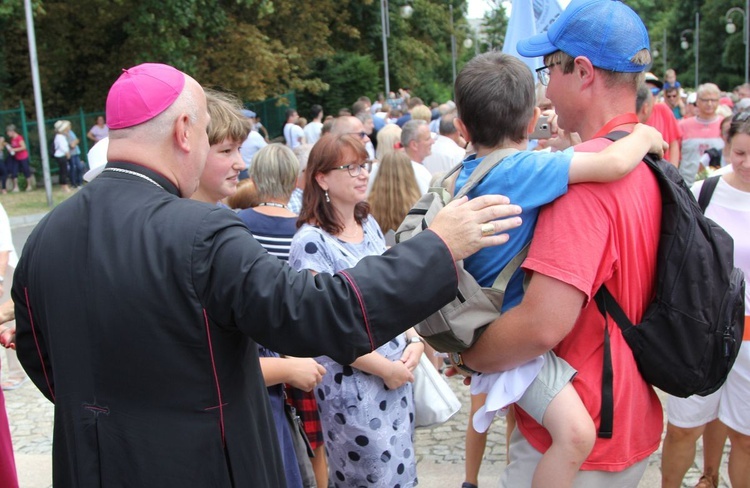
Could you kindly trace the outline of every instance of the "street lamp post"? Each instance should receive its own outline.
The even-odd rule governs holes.
[[[384,67],[385,89],[384,97],[388,98],[390,93],[389,70],[387,39],[390,34],[389,27],[388,0],[381,0],[381,26],[383,50]]]
[[[695,70],[695,88],[697,89],[699,85],[699,59],[700,61],[699,52],[699,13],[696,13],[696,20],[695,29],[687,29],[683,30],[680,34],[681,40],[681,46],[683,50],[687,50],[690,45],[686,37],[685,38],[686,34],[692,33],[694,36]]]
[[[732,34],[736,32],[736,26],[732,19],[731,14],[736,13],[740,13],[743,18],[743,42],[745,45],[745,83],[748,83],[748,65],[750,62],[750,44],[748,36],[750,35],[750,0],[746,0],[745,10],[739,7],[730,8],[726,13],[726,30],[728,34]]]
[[[456,43],[454,27],[453,8],[452,2],[449,6],[450,23],[451,37],[451,43],[452,65],[452,76],[454,86],[457,75],[456,64],[456,56],[457,58],[456,49]]]
[[[384,67],[385,89],[384,96],[387,98],[390,92],[389,67],[388,49],[387,40],[390,35],[389,5],[388,0],[381,0],[381,26],[383,50]],[[410,18],[413,12],[413,8],[408,4],[401,7],[400,12],[401,17],[406,19]]]

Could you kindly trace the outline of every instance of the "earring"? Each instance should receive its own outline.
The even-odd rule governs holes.
[[[330,203],[330,199],[327,189],[325,192],[325,198],[327,203]]]

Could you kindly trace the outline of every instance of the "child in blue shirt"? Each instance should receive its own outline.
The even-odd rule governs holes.
[[[496,150],[514,148],[519,151],[506,157],[469,192],[469,199],[486,194],[504,194],[523,209],[521,226],[509,232],[511,238],[506,245],[482,250],[465,260],[465,267],[481,286],[490,287],[504,266],[531,240],[541,206],[566,193],[568,184],[580,182],[604,182],[617,180],[633,170],[648,152],[662,153],[664,145],[660,132],[639,123],[631,134],[598,153],[574,153],[572,149],[560,152],[526,151],[527,137],[533,130],[541,111],[536,107],[533,77],[527,66],[513,56],[492,52],[474,58],[463,69],[456,80],[455,95],[458,114],[455,124],[464,137],[473,144],[477,154],[467,157],[455,182],[455,193],[463,186],[484,157]],[[579,468],[593,448],[596,434],[593,421],[570,382],[577,372],[566,362],[550,352],[524,365],[530,380],[521,386],[517,403],[549,431],[554,442],[535,469],[533,487],[571,486]],[[523,271],[519,268],[512,277],[505,292],[502,312],[520,303],[523,296]],[[473,378],[472,394],[487,393],[493,398],[493,386],[503,372],[493,375],[480,375]],[[504,406],[487,404],[473,419],[478,432],[486,429],[494,412]],[[460,354],[455,354],[456,363],[461,364]]]

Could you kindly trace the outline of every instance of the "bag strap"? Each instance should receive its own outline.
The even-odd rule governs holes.
[[[613,369],[612,365],[608,316],[612,316],[622,332],[633,326],[620,306],[603,283],[594,296],[595,304],[605,320],[603,350],[602,385],[601,400],[600,423],[599,431],[597,435],[600,438],[612,439],[614,402],[613,387]],[[616,141],[628,135],[626,131],[613,131],[603,137],[612,141]],[[652,159],[647,157],[643,159],[651,168],[656,167]]]
[[[454,198],[459,198],[467,194],[472,189],[493,169],[506,157],[518,152],[518,149],[512,148],[504,148],[492,152],[486,156],[484,158],[474,170],[458,193],[456,194]],[[452,174],[457,168],[453,168],[449,174]],[[460,166],[464,166],[462,162]]]
[[[504,293],[513,275],[523,262],[527,256],[530,245],[529,241],[508,263],[501,271],[493,283],[491,288]]]
[[[706,209],[718,184],[720,176],[718,175],[707,178],[704,182],[699,193],[698,203],[701,209],[701,212],[705,214]]]
[[[608,315],[612,317],[620,329],[624,333],[630,328],[634,326],[606,286],[602,285],[594,296],[598,309],[605,319],[604,340],[603,352],[602,393],[600,423],[598,438],[611,438],[613,429],[613,372],[611,356]]]

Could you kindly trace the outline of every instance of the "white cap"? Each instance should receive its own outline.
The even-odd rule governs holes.
[[[85,181],[90,182],[102,172],[107,162],[108,138],[107,136],[92,146],[88,153],[88,162],[90,169],[85,173],[83,177]]]

